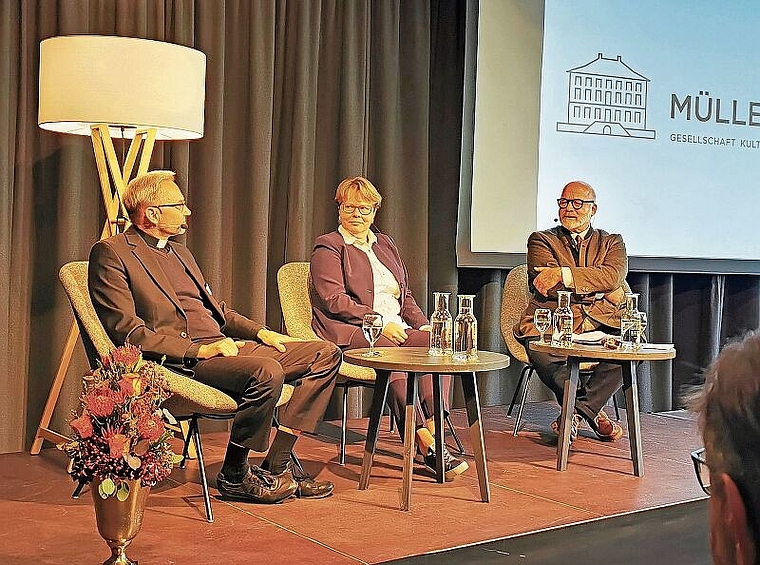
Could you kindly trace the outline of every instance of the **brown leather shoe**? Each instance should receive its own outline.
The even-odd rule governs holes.
[[[334,484],[330,481],[320,481],[302,471],[295,467],[291,461],[287,463],[284,471],[280,475],[289,474],[296,483],[297,487],[294,494],[298,498],[305,498],[318,499],[325,498],[332,495],[334,488]],[[262,463],[262,468],[265,472],[269,472],[266,458]]]
[[[293,477],[297,484],[297,489],[294,495],[299,498],[319,499],[328,497],[332,495],[334,489],[334,485],[330,480],[320,481],[313,477],[294,468],[288,462],[287,470],[291,472]]]
[[[609,418],[602,409],[590,425],[601,441],[618,441],[623,435],[623,430],[621,426]]]
[[[294,494],[299,486],[294,479],[291,472],[287,470],[277,475],[273,475],[267,471],[251,464],[247,474],[241,482],[232,482],[226,479],[221,472],[216,476],[217,488],[223,498],[248,502],[271,504],[278,503]]]

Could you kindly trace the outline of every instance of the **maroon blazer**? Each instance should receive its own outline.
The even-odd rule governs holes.
[[[155,254],[134,227],[130,227],[126,232],[98,242],[90,250],[88,280],[90,296],[98,316],[112,341],[119,345],[129,342],[140,347],[148,359],[159,359],[165,355],[167,365],[180,365],[194,359],[200,344],[194,344],[188,334],[187,320],[172,285],[164,273]],[[200,269],[190,251],[182,244],[172,241],[171,246],[196,283],[225,335],[233,338],[254,339],[263,325],[253,321],[230,309],[213,297]]]
[[[372,269],[367,255],[353,245],[347,245],[339,232],[335,231],[316,238],[311,258],[311,282],[310,288],[313,315],[312,326],[317,335],[340,346],[348,345],[354,332],[361,331],[363,315],[373,313],[374,293],[374,283]],[[373,230],[378,239],[372,249],[378,258],[393,274],[400,287],[401,318],[416,330],[429,322],[415,301],[409,287],[407,270],[391,237]]]

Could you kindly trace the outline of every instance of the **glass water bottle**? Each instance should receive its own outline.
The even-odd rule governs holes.
[[[641,342],[640,325],[640,315],[638,309],[638,302],[639,294],[630,292],[625,294],[626,301],[624,310],[621,315],[621,334],[622,348],[632,350],[638,348]]]
[[[432,326],[430,334],[430,342],[428,354],[432,356],[444,356],[453,354],[452,331],[452,317],[449,311],[449,301],[450,293],[446,292],[434,292],[434,311],[430,317],[430,322]]]
[[[454,323],[454,344],[453,359],[457,361],[467,361],[477,359],[477,321],[472,312],[473,306],[474,295],[458,295],[458,314]]]
[[[553,315],[553,322],[554,330],[552,338],[552,345],[562,347],[572,348],[573,318],[573,314],[570,305],[570,301],[571,291],[558,291],[558,305]]]

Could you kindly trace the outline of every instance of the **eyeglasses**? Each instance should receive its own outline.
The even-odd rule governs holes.
[[[158,208],[173,207],[181,211],[186,207],[186,202],[182,201],[184,202],[174,203],[155,205],[151,205],[154,207]]]
[[[341,207],[342,211],[347,214],[352,214],[358,209],[361,215],[366,216],[371,214],[376,208],[375,206],[360,206],[348,205],[342,204]]]
[[[570,203],[575,210],[578,210],[582,208],[584,204],[590,203],[594,203],[596,201],[592,200],[572,199],[559,198],[557,201],[558,206],[562,209],[566,209]]]
[[[699,483],[704,492],[708,495],[710,495],[711,482],[710,479],[710,470],[705,457],[705,449],[704,447],[691,452],[691,458],[693,462],[696,476]]]

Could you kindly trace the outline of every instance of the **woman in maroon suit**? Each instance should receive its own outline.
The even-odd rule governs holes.
[[[369,346],[361,328],[364,314],[377,313],[383,315],[383,330],[376,346],[428,346],[430,326],[428,320],[415,301],[409,287],[407,271],[393,240],[372,226],[382,198],[371,182],[363,177],[344,179],[337,188],[335,199],[338,206],[339,225],[336,231],[317,237],[311,259],[313,328],[320,337],[335,343],[345,350]],[[435,469],[433,430],[433,388],[431,375],[425,375],[419,381],[419,400],[416,406],[417,417],[416,432],[417,444],[428,468]],[[402,436],[407,374],[403,372],[392,372],[389,381],[389,404]],[[444,447],[444,466],[446,479],[450,480],[467,469],[467,462],[452,457]],[[443,379],[442,391],[446,403],[451,384],[451,377]]]

